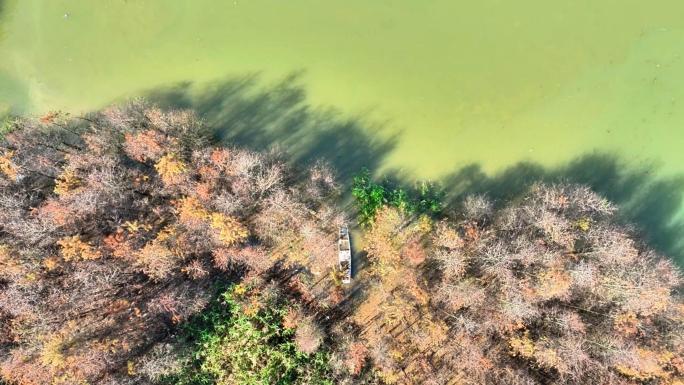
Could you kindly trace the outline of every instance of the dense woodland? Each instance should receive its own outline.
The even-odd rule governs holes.
[[[524,196],[498,207],[483,196],[468,196],[456,207],[443,207],[433,185],[422,184],[408,191],[373,182],[369,173],[361,173],[354,181],[355,210],[343,209],[344,192],[327,164],[292,165],[286,153],[217,146],[210,133],[190,111],[163,111],[138,101],[77,118],[54,112],[39,119],[15,119],[6,125],[0,147],[0,382],[19,385],[66,384],[622,384],[684,384],[684,310],[679,269],[639,241],[636,231],[616,222],[616,207],[584,186],[537,184]],[[351,285],[342,284],[337,269],[337,232],[341,224],[358,222],[360,238],[355,238],[358,267]]]

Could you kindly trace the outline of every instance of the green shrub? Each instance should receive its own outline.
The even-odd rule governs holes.
[[[315,353],[309,354],[299,351],[293,339],[296,330],[284,328],[283,317],[287,312],[289,306],[286,302],[274,295],[260,294],[247,290],[240,284],[232,287],[221,294],[219,300],[185,327],[187,341],[194,344],[190,365],[174,376],[165,378],[161,383],[172,385],[203,385],[208,384],[229,385],[259,385],[263,384],[296,385],[323,385],[332,384],[327,352],[322,349]]]
[[[365,226],[373,220],[378,209],[387,203],[387,193],[384,187],[373,182],[367,169],[363,169],[360,173],[353,178],[352,195],[355,199],[359,210],[360,224]]]
[[[427,182],[419,182],[417,188],[416,211],[421,214],[427,214],[436,215],[442,212],[442,204],[443,194],[434,183]]]
[[[16,128],[17,123],[17,118],[9,114],[0,115],[0,139],[3,139],[6,135],[10,133]]]
[[[389,182],[381,184],[374,182],[371,177],[369,170],[364,168],[353,178],[352,195],[355,199],[359,213],[359,222],[362,226],[366,226],[372,222],[377,212],[382,206],[387,205],[396,207],[408,214],[423,214],[436,215],[440,213],[442,209],[442,193],[434,184],[427,182],[418,183],[413,191],[407,192],[405,188],[391,186]]]

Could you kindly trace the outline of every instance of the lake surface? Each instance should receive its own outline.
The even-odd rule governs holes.
[[[243,127],[242,140],[262,134],[262,126],[274,125],[275,106],[300,115],[328,107],[336,110],[335,120],[349,120],[336,125],[338,132],[319,136],[320,150],[350,168],[367,163],[377,169],[394,170],[409,177],[443,180],[464,191],[494,190],[503,197],[517,188],[508,185],[537,177],[586,182],[625,206],[628,218],[637,222],[661,249],[681,259],[681,204],[684,167],[684,3],[679,0],[598,0],[552,1],[544,0],[416,1],[192,0],[0,0],[0,110],[36,114],[58,109],[76,113],[95,109],[131,96],[155,94],[155,90],[175,90],[159,100],[185,101],[184,106],[201,106],[220,123],[235,123],[241,113],[223,114],[237,91],[248,93],[243,114],[272,114],[266,119],[252,119]],[[317,125],[292,119],[280,134],[291,137],[263,136],[290,148],[312,141]],[[286,89],[299,92],[293,102],[270,96],[268,89],[278,93],[278,81],[294,73],[299,74]]]

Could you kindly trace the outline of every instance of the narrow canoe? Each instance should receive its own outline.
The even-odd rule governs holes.
[[[338,245],[338,258],[339,268],[342,274],[342,282],[347,284],[351,282],[352,263],[351,254],[351,247],[350,240],[349,231],[347,226],[340,227]]]

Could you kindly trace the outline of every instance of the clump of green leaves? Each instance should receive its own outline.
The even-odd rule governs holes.
[[[17,119],[19,119],[14,116],[9,114],[0,115],[0,139],[2,139],[8,134],[15,130],[17,125]]]
[[[435,215],[441,213],[443,207],[442,202],[443,194],[434,183],[423,181],[417,184],[415,204],[415,211],[421,214],[430,214]]]
[[[383,186],[372,181],[369,170],[363,169],[360,173],[353,178],[352,195],[355,198],[359,213],[360,220],[359,221],[361,225],[366,225],[372,221],[379,208],[388,203],[388,196],[390,195]],[[395,194],[394,199],[400,199],[401,194]]]
[[[373,221],[377,212],[382,206],[387,205],[396,207],[408,214],[420,214],[437,215],[442,211],[442,193],[432,182],[419,182],[415,188],[409,191],[405,188],[394,186],[389,182],[377,183],[372,180],[369,170],[364,168],[353,178],[352,195],[355,199],[358,208],[360,225],[366,226]]]
[[[288,303],[272,293],[259,293],[236,284],[221,294],[216,302],[210,308],[187,325],[185,331],[188,342],[194,344],[190,365],[177,374],[163,379],[162,384],[187,385],[259,385],[263,384],[294,385],[331,385],[328,353],[323,349],[311,354],[299,351],[293,339],[296,330],[284,328],[283,319],[289,308]]]

